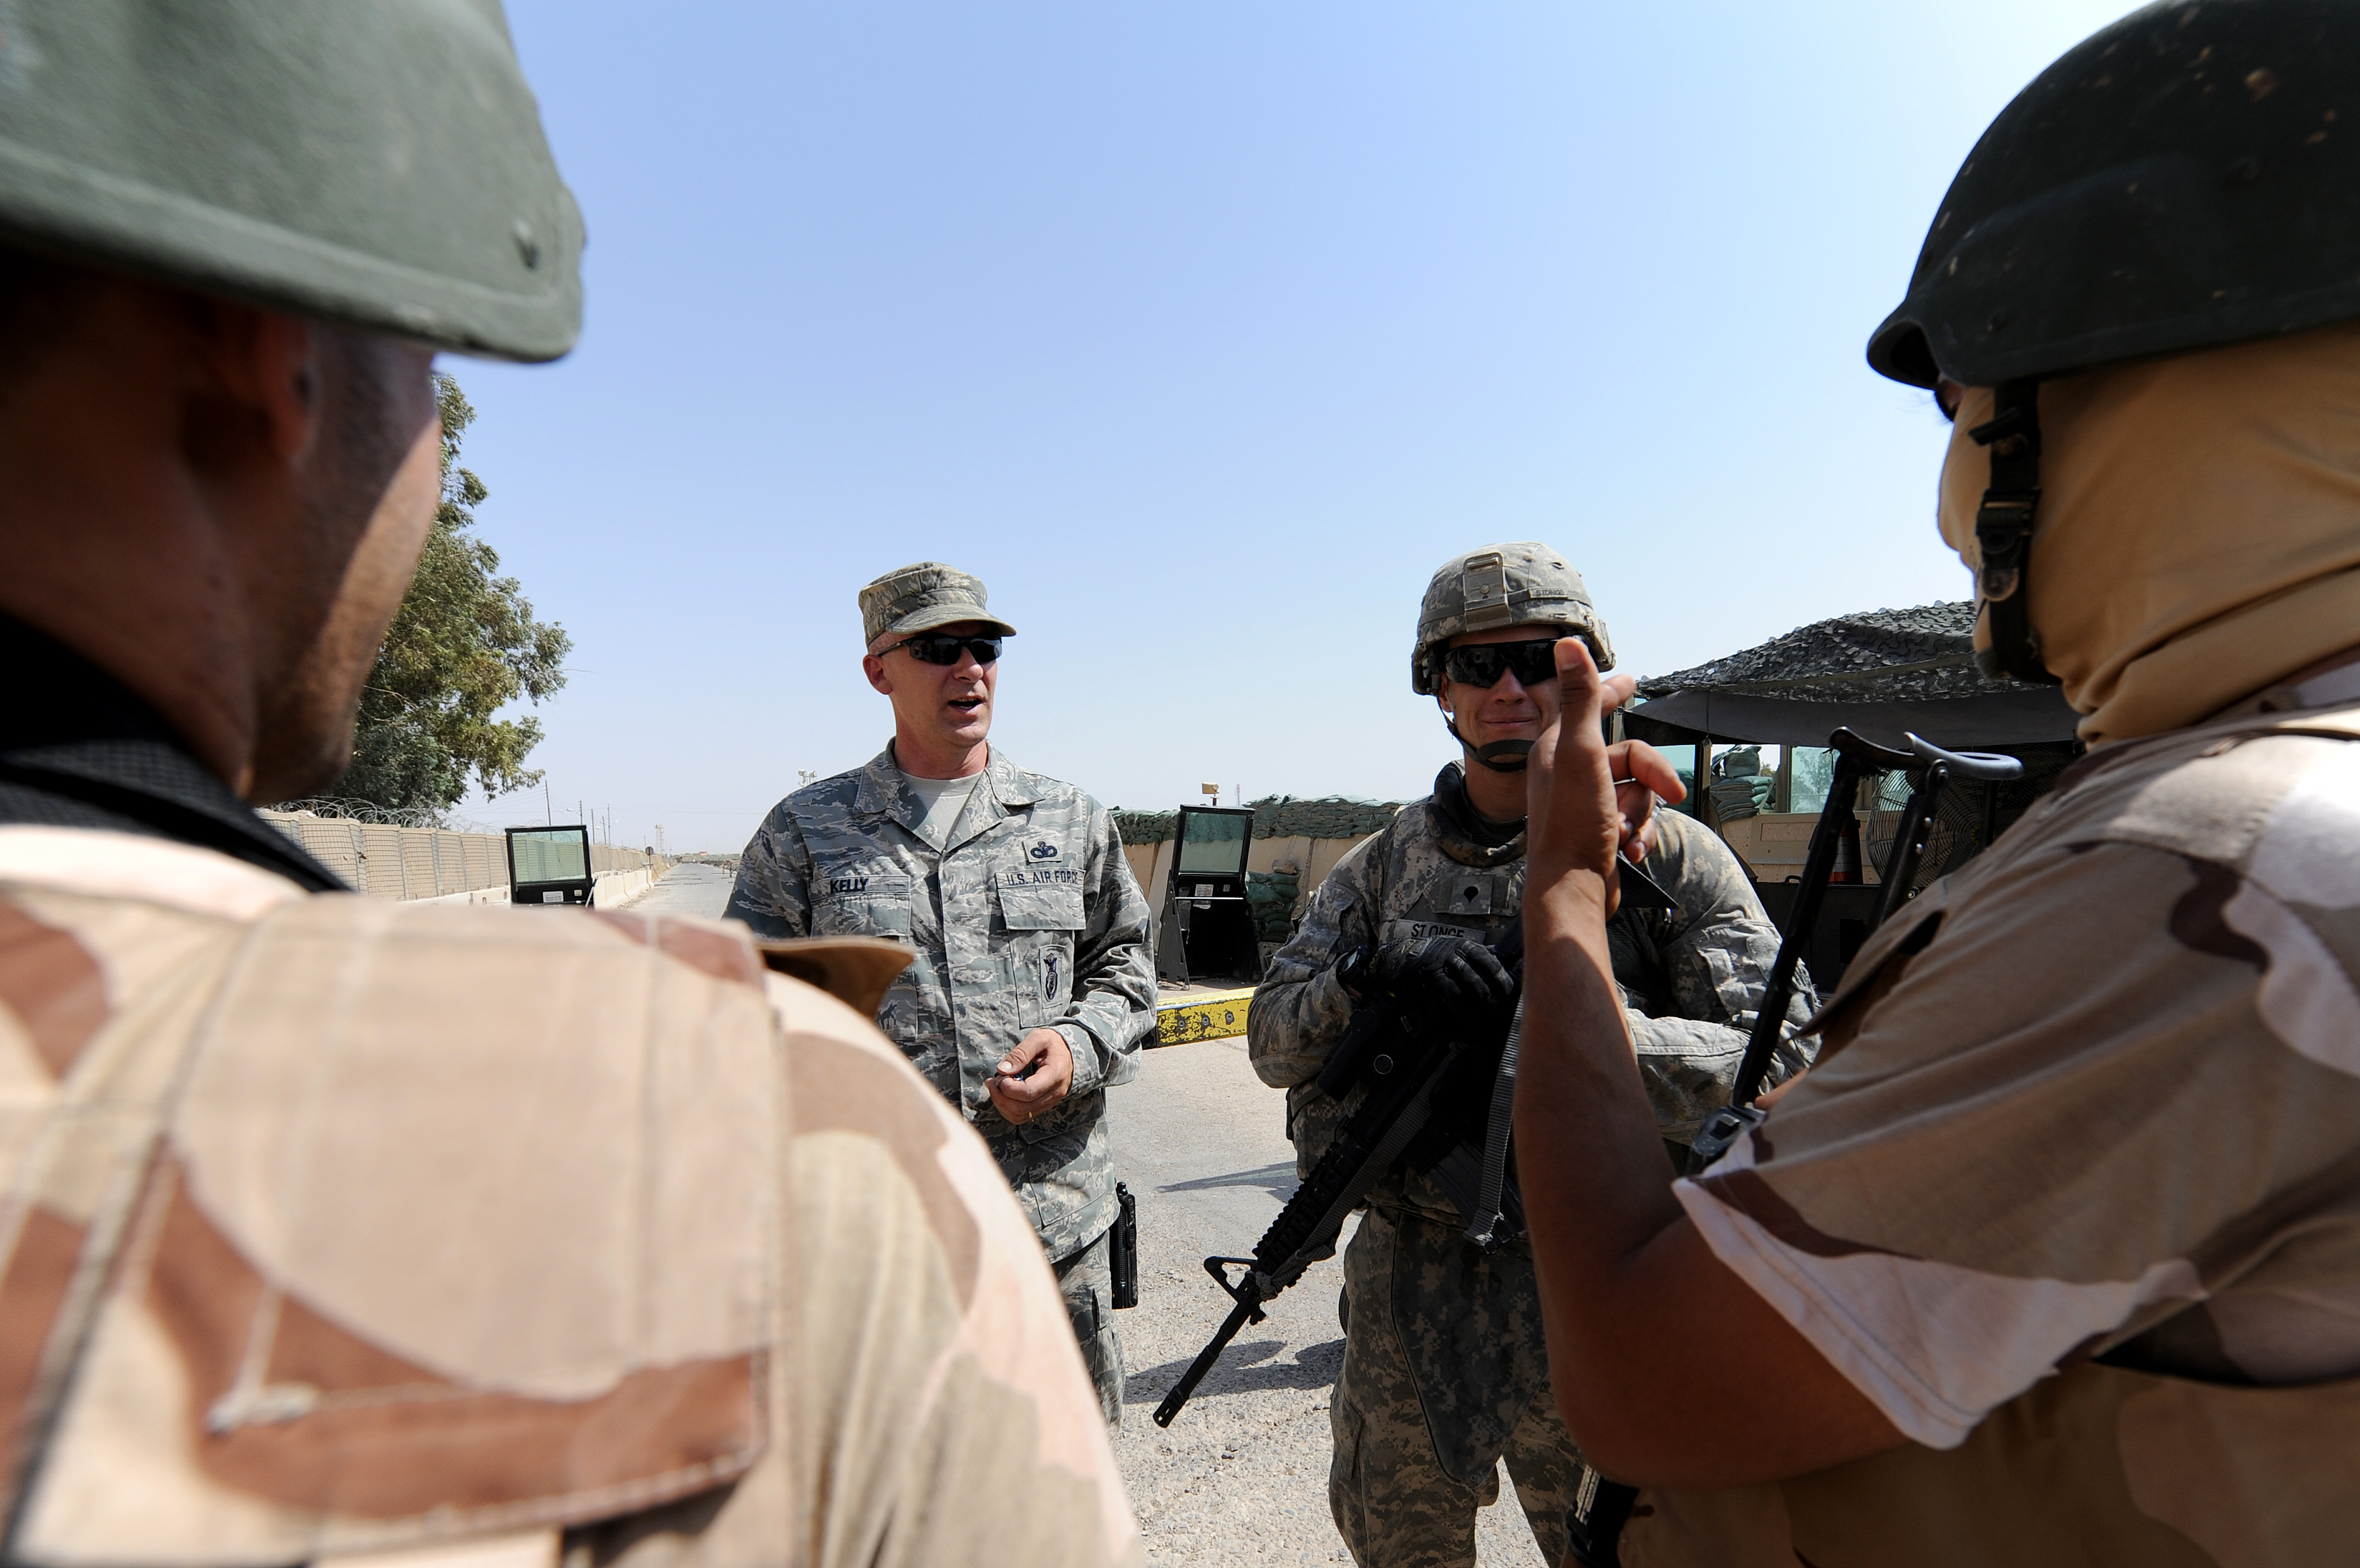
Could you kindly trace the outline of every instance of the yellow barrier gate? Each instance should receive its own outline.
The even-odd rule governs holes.
[[[1245,1033],[1252,987],[1188,997],[1158,1006],[1154,1045],[1162,1046],[1240,1036]]]

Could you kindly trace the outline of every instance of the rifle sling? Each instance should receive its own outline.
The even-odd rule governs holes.
[[[1513,1108],[1524,1000],[1520,991],[1494,1080],[1486,1133],[1477,1212],[1465,1234],[1487,1253],[1509,1238],[1502,1232],[1502,1201],[1509,1146],[1513,1129]]]

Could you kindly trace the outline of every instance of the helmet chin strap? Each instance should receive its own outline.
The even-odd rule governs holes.
[[[1515,773],[1526,771],[1529,755],[1535,743],[1524,740],[1504,740],[1478,747],[1470,742],[1457,729],[1454,718],[1445,710],[1446,728],[1479,764],[1494,773]]]
[[[1994,418],[1968,431],[1969,438],[1990,451],[1991,481],[1981,500],[1975,525],[1979,564],[1975,589],[1990,645],[1977,652],[1977,664],[1986,677],[2010,676],[2023,681],[2057,684],[2060,678],[2045,667],[2038,635],[2028,616],[2028,554],[2041,489],[2039,480],[2041,437],[2038,411],[2038,379],[2029,378],[2004,382],[1994,389]]]

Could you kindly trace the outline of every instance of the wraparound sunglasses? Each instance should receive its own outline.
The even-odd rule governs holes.
[[[1453,682],[1486,689],[1496,684],[1503,673],[1513,670],[1523,685],[1529,686],[1557,678],[1554,652],[1556,639],[1468,645],[1446,651],[1442,668]]]
[[[994,664],[1001,656],[1002,638],[998,635],[977,635],[962,637],[945,633],[921,633],[888,647],[884,652],[905,650],[920,662],[945,666],[957,664],[963,652],[971,652],[979,664]]]

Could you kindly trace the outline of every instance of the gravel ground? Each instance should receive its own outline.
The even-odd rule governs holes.
[[[1293,1153],[1283,1134],[1283,1097],[1252,1076],[1242,1039],[1222,1039],[1147,1050],[1135,1083],[1109,1091],[1116,1167],[1140,1202],[1141,1303],[1119,1317],[1130,1373],[1117,1453],[1153,1564],[1186,1565],[1349,1563],[1327,1503],[1329,1390],[1340,1366],[1343,1343],[1336,1314],[1341,1261],[1316,1264],[1298,1285],[1271,1304],[1265,1322],[1246,1328],[1168,1431],[1154,1426],[1151,1412],[1224,1318],[1229,1302],[1202,1269],[1204,1255],[1248,1254],[1295,1184]],[[1478,1561],[1488,1568],[1539,1568],[1544,1562],[1502,1473],[1500,1502],[1478,1516]]]

